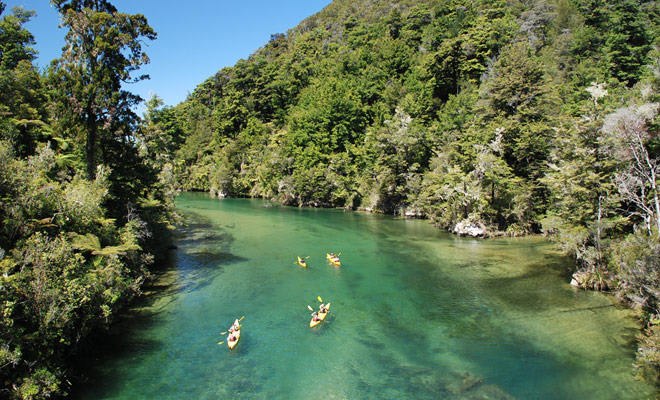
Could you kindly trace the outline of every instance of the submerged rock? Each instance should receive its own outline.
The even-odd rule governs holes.
[[[497,385],[492,383],[487,382],[481,377],[472,375],[468,371],[462,374],[452,373],[452,380],[448,387],[449,398],[460,400],[513,400],[516,399]]]

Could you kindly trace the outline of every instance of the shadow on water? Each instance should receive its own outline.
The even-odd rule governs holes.
[[[177,229],[175,235],[174,248],[162,264],[153,266],[148,280],[143,287],[141,295],[134,299],[130,307],[122,311],[120,316],[107,331],[99,332],[87,347],[85,353],[76,359],[77,378],[80,382],[103,386],[90,371],[94,371],[93,366],[114,359],[130,359],[135,354],[145,354],[157,351],[165,345],[161,340],[137,334],[152,325],[167,308],[183,294],[197,291],[209,285],[212,280],[223,273],[224,266],[233,263],[245,261],[244,258],[232,254],[230,250],[235,239],[226,228],[214,226],[211,222],[196,214],[192,218],[187,215],[185,224]],[[249,391],[247,386],[255,384],[237,381],[232,384],[240,391]],[[108,394],[112,395],[113,385],[108,385]],[[79,393],[73,393],[71,398],[82,398]],[[84,384],[74,385],[80,389]]]
[[[194,215],[194,217],[186,216],[185,225],[177,229],[175,240],[176,251],[172,254],[167,263],[152,271],[153,278],[144,290],[146,295],[142,298],[148,303],[144,306],[151,306],[156,300],[169,297],[174,294],[195,291],[201,289],[222,273],[225,266],[233,263],[245,261],[245,258],[237,256],[231,253],[231,247],[235,240],[229,231],[230,227],[216,227],[209,221],[198,215]]]
[[[196,291],[206,286],[223,271],[223,267],[230,264],[247,260],[230,252],[235,239],[227,228],[218,228],[202,220],[200,216],[195,216],[195,222],[188,222],[185,227],[181,228],[181,234],[185,237],[176,243],[178,247],[177,258],[177,269],[180,274],[180,286],[176,289],[181,292]]]

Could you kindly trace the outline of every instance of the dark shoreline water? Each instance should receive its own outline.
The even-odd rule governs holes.
[[[296,399],[300,398],[521,399],[639,399],[655,397],[653,389],[633,379],[634,341],[638,328],[631,312],[601,293],[578,291],[566,284],[567,263],[540,238],[474,240],[454,237],[430,226],[427,222],[336,210],[301,209],[277,206],[260,200],[236,199],[219,200],[202,193],[186,193],[177,201],[181,211],[189,215],[190,225],[181,229],[172,266],[164,269],[150,293],[138,302],[117,329],[120,333],[90,371],[91,380],[72,397],[82,399],[208,399],[222,397]],[[217,343],[233,319],[245,314],[243,336],[233,353]],[[332,303],[331,316],[318,327],[310,330],[308,305],[318,307],[317,295]],[[342,268],[327,265],[325,252],[342,252]],[[310,256],[307,270],[296,265],[296,256]]]

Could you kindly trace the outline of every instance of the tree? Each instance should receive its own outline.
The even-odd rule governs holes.
[[[162,100],[159,96],[155,95],[146,102],[146,110],[143,116],[143,121],[138,132],[139,140],[140,155],[154,165],[160,168],[167,163],[171,163],[176,151],[183,142],[181,137],[182,133],[180,126],[177,124],[176,115],[172,107],[165,107]]]
[[[504,127],[501,145],[502,149],[501,156],[511,168],[515,175],[529,181],[533,188],[535,211],[538,215],[545,210],[546,196],[545,188],[538,181],[546,171],[548,158],[553,142],[554,131],[553,125],[557,124],[558,100],[547,70],[540,57],[535,56],[527,43],[517,42],[504,49],[499,59],[495,64],[491,80],[483,85],[482,96],[489,106],[483,110],[482,122],[491,132]]]
[[[388,16],[387,22],[389,34],[393,39],[398,39],[402,25],[402,19],[400,10],[397,8],[393,8],[390,13],[389,18]]]
[[[5,70],[11,70],[17,67],[21,60],[33,61],[37,53],[35,49],[30,46],[35,44],[33,35],[22,27],[37,13],[33,11],[27,11],[20,7],[12,7],[12,15],[4,16],[0,22],[0,69]],[[0,2],[0,16],[4,10],[5,5]]]
[[[427,169],[431,151],[428,136],[424,130],[401,108],[397,108],[391,118],[385,121],[382,127],[369,131],[365,139],[365,147],[370,156],[368,172],[371,177],[371,183],[368,189],[370,196],[365,196],[368,202],[366,206],[382,212],[393,213],[400,207],[411,203],[410,198],[418,194],[411,190],[411,186],[415,186],[416,181],[421,180],[421,172]]]
[[[657,184],[658,176],[660,172],[660,161],[650,153],[647,147],[649,141],[653,138],[647,128],[647,120],[653,120],[658,110],[658,103],[653,103],[637,107],[633,106],[619,109],[606,117],[603,127],[608,145],[606,150],[615,158],[622,161],[622,168],[614,175],[617,187],[624,201],[628,202],[632,206],[629,211],[630,215],[641,217],[649,234],[660,235],[660,195]]]
[[[603,83],[593,82],[586,90],[591,96],[591,102],[581,110],[585,113],[575,124],[575,129],[567,128],[557,129],[557,145],[550,156],[548,172],[541,181],[549,190],[549,204],[546,217],[542,222],[544,231],[551,234],[563,252],[575,259],[581,273],[585,273],[587,278],[606,272],[606,262],[609,242],[613,232],[622,224],[615,209],[619,206],[619,199],[612,181],[615,161],[606,152],[603,138],[600,100],[608,94]],[[602,284],[600,276],[594,281],[584,280],[584,285]]]
[[[651,49],[650,43],[643,14],[637,0],[614,1],[610,18],[612,27],[609,32],[605,43],[610,64],[610,71],[617,78],[631,87],[639,80],[643,67],[647,59],[647,54]]]
[[[70,10],[72,10],[79,13],[82,9],[87,8],[95,10],[102,12],[106,12],[111,14],[117,12],[117,10],[111,3],[106,0],[51,0],[51,3],[60,10],[66,13]]]
[[[32,63],[37,52],[31,47],[35,42],[32,34],[22,26],[35,15],[34,11],[26,11],[19,7],[14,7],[11,14],[0,19],[0,138],[9,140],[16,154],[21,157],[26,157],[34,153],[38,139],[44,138],[46,115],[45,109],[46,97],[45,89],[40,75]],[[0,14],[5,5],[0,3]]]
[[[65,38],[66,43],[62,57],[54,62],[51,74],[51,84],[62,98],[56,113],[56,118],[62,129],[78,133],[84,138],[85,146],[86,172],[88,180],[93,180],[96,172],[100,137],[110,138],[121,134],[128,135],[137,118],[132,108],[143,99],[123,89],[121,84],[148,79],[147,74],[132,78],[131,74],[150,61],[142,49],[142,39],[155,40],[156,34],[142,14],[131,15],[118,12],[109,2],[101,0],[54,0],[53,3],[62,16],[62,24],[69,29]]]

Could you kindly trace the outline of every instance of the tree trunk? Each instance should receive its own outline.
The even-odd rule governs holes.
[[[86,123],[87,127],[86,142],[86,165],[87,179],[90,181],[94,181],[96,174],[96,151],[97,131],[98,127],[95,120],[96,119],[94,113],[88,110],[87,115],[87,119]]]
[[[656,221],[657,228],[656,235],[660,235],[660,200],[658,194],[656,183],[656,177],[654,171],[652,174],[652,184],[653,196],[655,205]]]
[[[602,214],[602,195],[599,193],[598,202],[597,228],[597,234],[596,241],[595,245],[597,253],[597,266],[599,270],[601,267],[601,257],[602,251],[601,246],[602,230],[601,226]]]

